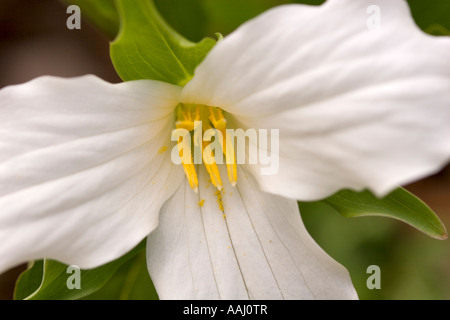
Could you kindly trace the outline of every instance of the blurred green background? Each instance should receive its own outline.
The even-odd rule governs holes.
[[[450,242],[431,239],[408,226],[396,221],[378,217],[344,218],[331,209],[313,204],[303,204],[301,208],[303,219],[312,236],[330,255],[348,269],[361,299],[450,299]],[[56,0],[0,0],[0,88],[7,85],[21,83],[44,74],[69,77],[85,74],[95,74],[110,82],[120,82],[109,59],[109,38],[87,20],[83,20],[81,30],[67,30],[66,25],[66,5]],[[242,23],[273,6],[291,2],[319,4],[325,1],[251,0],[155,0],[157,6],[168,22],[180,33],[191,40],[197,41],[206,36],[215,37],[216,31],[226,35]],[[88,299],[157,299],[146,268],[144,255],[140,255],[121,267],[114,278],[104,288],[88,297]],[[439,215],[446,226],[450,226],[450,169],[446,168],[441,173],[405,187],[423,200]],[[450,0],[409,0],[414,19],[423,30],[434,35],[450,35]],[[11,299],[15,280],[25,266],[20,266],[0,276],[0,299]],[[369,290],[365,284],[369,275],[366,271],[369,265],[378,265],[381,269],[381,289]]]

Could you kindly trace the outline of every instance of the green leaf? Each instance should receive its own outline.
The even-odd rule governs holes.
[[[109,39],[114,39],[119,31],[119,17],[113,0],[61,0],[69,5],[75,5],[79,6],[81,11],[82,17],[86,17],[90,21],[98,28],[107,35]]]
[[[42,281],[43,271],[43,260],[37,260],[30,263],[29,268],[20,275],[17,279],[14,294],[14,300],[23,300],[34,292],[38,289]]]
[[[207,23],[208,18],[201,0],[154,0],[157,9],[171,27],[181,35],[191,41],[197,42],[202,40],[206,36],[214,37],[214,32],[208,34]]]
[[[412,14],[418,26],[424,30],[424,31],[434,35],[450,35],[450,18],[450,1],[446,0],[435,0],[431,1],[427,0],[408,0],[408,3],[411,9]]]
[[[79,299],[92,293],[103,287],[122,265],[140,253],[145,247],[145,239],[130,252],[118,259],[114,261],[94,269],[80,269],[81,289],[69,289],[67,286],[67,280],[72,275],[68,270],[68,265],[53,260],[45,259],[39,273],[39,262],[26,271],[20,276],[16,286],[14,297],[17,299],[36,300],[68,300]],[[29,290],[36,285],[37,279],[41,279],[39,287],[34,291]]]
[[[90,295],[82,298],[84,300],[157,300],[158,296],[152,282],[147,268],[146,259],[146,253],[144,249],[140,253],[120,267],[118,271],[114,275],[102,288]]]
[[[281,5],[291,3],[297,3],[313,5],[318,5],[324,3],[326,0],[244,0],[196,0],[202,4],[204,12],[206,13],[207,27],[207,31],[209,34],[213,34],[217,32],[227,35],[244,23],[271,8]]]
[[[118,75],[125,81],[144,79],[153,79],[183,86],[192,78],[195,68],[203,59],[216,42],[211,38],[206,38],[198,43],[191,42],[174,31],[162,18],[157,11],[153,1],[147,0],[117,0],[116,4],[121,20],[121,28],[118,36],[111,46],[111,58]]]
[[[434,238],[443,240],[448,237],[445,227],[439,218],[425,203],[409,192],[402,188],[398,188],[383,198],[379,198],[368,191],[356,192],[348,190],[343,190],[326,199],[321,201],[330,206],[346,217],[379,216],[390,217],[404,222],[414,227],[420,231]]]
[[[450,30],[439,24],[432,24],[425,29],[425,33],[426,32],[432,35],[441,36],[450,36]]]

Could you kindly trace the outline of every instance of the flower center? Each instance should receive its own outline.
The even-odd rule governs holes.
[[[219,108],[201,105],[183,104],[179,104],[176,109],[176,129],[183,129],[192,134],[181,136],[178,139],[178,150],[185,173],[191,187],[196,193],[198,190],[198,179],[194,164],[204,163],[212,183],[219,191],[223,189],[222,182],[217,164],[222,164],[225,157],[227,169],[228,178],[233,187],[237,181],[237,168],[233,143],[227,130],[227,120],[224,115],[224,111]],[[190,138],[189,143],[180,143],[188,137]],[[194,153],[190,151],[194,150]]]

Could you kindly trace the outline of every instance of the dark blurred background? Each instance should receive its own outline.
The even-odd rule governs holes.
[[[318,213],[302,212],[303,218],[311,234],[326,251],[349,270],[361,299],[450,299],[450,242],[434,240],[404,224],[390,219],[370,217],[360,218],[345,218],[327,208],[317,208]],[[109,39],[83,18],[81,30],[70,30],[65,27],[68,16],[66,12],[67,5],[55,0],[0,0],[0,88],[8,85],[22,83],[42,75],[69,77],[87,74],[94,74],[110,82],[120,82],[109,58]],[[161,0],[156,2],[163,15],[181,33],[192,40],[197,40],[206,35],[213,36],[216,31],[226,35],[244,21],[271,7],[287,1],[263,0],[236,1],[232,0],[201,0],[197,1]],[[440,217],[446,226],[450,227],[450,169],[447,168],[438,174],[408,186],[409,190],[426,202]],[[417,4],[413,8],[415,19],[432,32],[447,32],[432,20],[446,18],[450,23],[449,11],[440,10],[436,19],[436,11],[423,1],[409,1]],[[11,299],[16,278],[27,266],[20,266],[0,276],[0,300]],[[367,267],[374,264],[381,267],[381,290],[370,290],[366,288]],[[99,294],[93,298],[110,298],[106,295]],[[309,1],[316,4],[324,1]]]

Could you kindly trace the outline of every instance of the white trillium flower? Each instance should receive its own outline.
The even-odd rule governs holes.
[[[277,7],[246,23],[217,44],[198,67],[193,78],[184,88],[156,81],[146,80],[109,84],[93,76],[68,79],[42,77],[21,85],[6,87],[0,93],[0,273],[24,261],[46,257],[85,268],[96,267],[120,257],[147,236],[148,269],[161,299],[352,299],[357,297],[347,271],[324,252],[310,237],[302,223],[296,201],[320,199],[344,188],[358,190],[368,188],[380,196],[404,183],[423,177],[440,169],[450,158],[450,38],[432,37],[421,32],[413,22],[405,0],[329,0],[323,6],[288,5]],[[259,175],[259,165],[237,165],[237,186],[222,178],[221,204],[204,165],[197,166],[198,194],[193,191],[181,165],[176,165],[171,161],[170,138],[176,121],[175,110],[180,103],[216,107],[226,112],[228,123],[242,129],[280,129],[279,172],[274,175]],[[382,9],[381,27],[374,30],[367,27],[367,6],[376,4]],[[220,176],[227,177],[226,165],[219,165]]]

